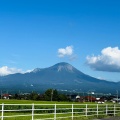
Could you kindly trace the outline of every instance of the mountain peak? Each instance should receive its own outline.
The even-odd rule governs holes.
[[[41,71],[41,69],[39,68],[35,68],[32,72],[36,73],[37,72]]]
[[[63,70],[70,72],[73,72],[74,68],[73,66],[68,63],[62,62],[61,63],[57,63],[57,64],[53,66],[56,67],[58,72],[59,72]]]

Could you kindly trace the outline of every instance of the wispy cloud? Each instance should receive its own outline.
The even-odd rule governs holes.
[[[31,70],[23,71],[23,70],[15,68],[11,68],[7,66],[4,66],[0,68],[0,76],[3,76],[11,74],[20,73],[25,73],[33,71]]]
[[[19,73],[23,72],[22,71],[21,69],[11,68],[8,67],[8,66],[4,66],[0,68],[0,75],[2,76],[10,74]]]
[[[59,48],[58,51],[58,57],[63,58],[61,57],[72,56],[73,52],[73,46],[68,46],[65,48]]]
[[[77,59],[78,57],[78,56],[74,54],[75,55],[70,56],[69,59],[71,61],[73,61]]]
[[[94,56],[87,56],[87,65],[88,65],[93,69],[97,71],[101,71],[116,72],[120,72],[120,49],[117,47],[111,48],[113,47],[106,47],[108,48],[104,48],[101,52],[101,55],[96,56],[92,55]]]

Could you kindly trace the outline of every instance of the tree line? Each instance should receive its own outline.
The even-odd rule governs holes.
[[[27,100],[34,100],[49,101],[70,101],[70,98],[66,95],[62,93],[60,93],[55,89],[56,90],[51,89],[47,89],[43,94],[38,94],[37,92],[25,93],[21,93],[19,94],[17,93],[11,96],[10,99]]]

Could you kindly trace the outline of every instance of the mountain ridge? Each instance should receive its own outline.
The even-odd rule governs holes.
[[[21,73],[13,74],[9,75],[0,77],[0,89],[8,90],[12,89],[13,90],[34,91],[44,91],[49,88],[62,90],[73,91],[79,92],[81,90],[88,92],[87,91],[91,90],[89,89],[93,89],[98,92],[106,92],[104,93],[111,92],[115,92],[120,86],[120,84],[119,83],[103,80],[98,79],[85,74],[80,71],[74,67],[70,64],[68,63],[62,62],[46,68],[37,68],[32,71],[28,73],[20,74]]]

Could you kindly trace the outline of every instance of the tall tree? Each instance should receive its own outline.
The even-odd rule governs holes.
[[[58,91],[57,90],[49,89],[47,91],[46,89],[44,96],[45,100],[50,101],[57,101],[58,99]]]

